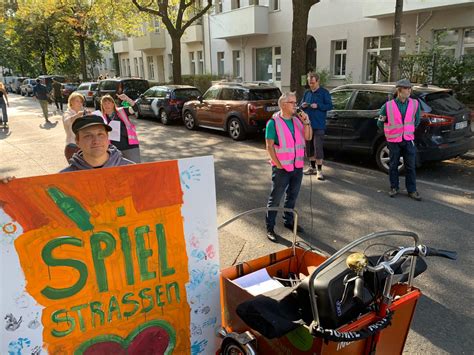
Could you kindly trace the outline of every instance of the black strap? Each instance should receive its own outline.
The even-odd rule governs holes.
[[[325,329],[320,326],[314,327],[311,331],[313,336],[322,338],[327,341],[342,342],[348,342],[360,340],[365,339],[369,337],[391,325],[391,320],[393,316],[393,312],[387,310],[386,316],[379,320],[369,325],[365,328],[356,331],[344,332],[340,332],[334,329]]]

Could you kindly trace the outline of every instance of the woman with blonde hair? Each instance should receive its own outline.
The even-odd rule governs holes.
[[[119,150],[123,153],[123,157],[136,163],[141,163],[139,143],[135,127],[130,120],[130,116],[134,115],[138,110],[135,102],[125,94],[118,94],[117,97],[121,100],[126,102],[132,107],[117,107],[113,97],[109,95],[104,95],[101,100],[101,110],[104,121],[113,128],[109,135],[111,143]]]
[[[72,130],[72,125],[76,119],[85,115],[89,113],[84,107],[85,99],[83,95],[77,92],[73,92],[68,99],[68,110],[64,113],[63,118],[63,123],[66,134],[66,144],[64,152],[65,156],[68,161],[72,157],[75,152],[80,151],[75,141],[75,136]]]
[[[3,83],[1,81],[0,84],[0,105],[2,112],[2,119],[1,123],[3,127],[7,128],[8,127],[8,123],[7,106],[9,107],[8,95],[5,87]]]

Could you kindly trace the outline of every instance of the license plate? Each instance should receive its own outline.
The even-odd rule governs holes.
[[[275,112],[279,110],[279,107],[277,106],[268,106],[265,108],[267,112]]]
[[[463,122],[459,122],[455,124],[455,130],[457,130],[462,129],[467,127],[468,123],[467,121],[461,121]]]

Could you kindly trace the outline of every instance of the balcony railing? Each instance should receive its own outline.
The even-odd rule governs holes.
[[[213,20],[214,24],[212,32],[213,37],[224,39],[236,37],[268,34],[268,14],[269,10],[267,6],[260,6],[257,5],[253,6],[249,6],[213,15]]]
[[[190,26],[189,26],[184,33],[181,39],[183,43],[203,42],[203,26],[200,24],[195,24]]]
[[[124,53],[129,52],[129,44],[127,39],[123,39],[113,43],[115,53]]]
[[[142,36],[138,37],[133,37],[132,39],[133,49],[137,51],[145,50],[150,49],[164,49],[166,46],[164,32],[162,31],[158,33],[154,32],[149,32]]]

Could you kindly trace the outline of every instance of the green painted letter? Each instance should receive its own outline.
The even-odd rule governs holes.
[[[60,323],[65,322],[67,323],[69,327],[68,329],[63,331],[59,331],[54,329],[50,333],[55,337],[63,337],[71,333],[75,328],[75,319],[67,314],[67,310],[65,309],[59,309],[61,310],[54,311],[51,315],[51,320],[56,323]],[[64,317],[59,316],[62,314],[66,314],[65,315]]]
[[[149,232],[149,226],[140,226],[135,229],[136,245],[137,255],[140,271],[140,275],[142,282],[151,279],[156,278],[156,271],[148,271],[148,261],[147,259],[151,257],[153,253],[152,249],[147,249],[145,246],[144,235]]]
[[[168,267],[167,256],[166,238],[165,235],[164,228],[162,224],[157,224],[156,227],[156,233],[158,241],[159,249],[159,260],[160,266],[161,276],[169,276],[174,274],[176,270],[172,267]]]
[[[119,228],[119,232],[121,240],[121,248],[124,256],[125,262],[125,270],[127,282],[128,285],[132,285],[135,283],[134,278],[133,262],[131,252],[131,246],[130,239],[128,233],[128,229],[124,227]]]
[[[90,238],[90,242],[92,251],[92,255],[96,276],[99,292],[103,292],[108,291],[108,286],[107,275],[104,262],[104,259],[109,256],[114,252],[116,245],[116,241],[114,237],[109,233],[105,232],[100,232],[93,234]],[[102,250],[101,243],[105,243],[105,248]]]

